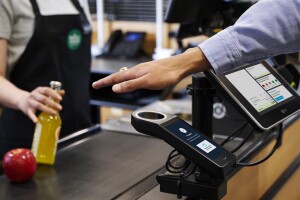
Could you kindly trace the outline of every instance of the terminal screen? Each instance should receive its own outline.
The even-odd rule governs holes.
[[[245,68],[241,70],[230,73],[225,76],[232,84],[246,99],[259,113],[278,104],[292,97],[292,95],[282,84],[276,77],[275,78],[265,66],[261,64],[258,64],[253,66]]]
[[[173,123],[166,126],[166,129],[173,133],[176,137],[181,139],[181,140],[190,145],[196,150],[201,152],[211,159],[215,159],[216,158],[221,154],[223,153],[224,149],[220,148],[218,148],[216,144],[215,144],[203,135],[200,134],[195,130],[188,124],[182,121],[177,121]]]

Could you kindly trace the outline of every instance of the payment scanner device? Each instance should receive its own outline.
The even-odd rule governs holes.
[[[189,124],[175,115],[155,111],[143,110],[138,111],[134,111],[131,116],[131,123],[136,130],[142,133],[162,139],[173,147],[182,155],[187,159],[195,164],[194,168],[186,177],[182,171],[181,175],[161,175],[157,176],[157,179],[160,184],[162,192],[177,194],[179,199],[183,196],[205,199],[220,199],[226,194],[227,188],[227,184],[225,176],[226,173],[234,168],[236,164],[236,156],[225,149],[204,134],[196,130]]]
[[[179,152],[186,157],[193,161],[204,169],[208,173],[212,176],[218,178],[225,179],[225,173],[233,167],[236,163],[236,159],[234,155],[219,145],[211,139],[202,133],[196,130],[190,125],[186,122],[175,115],[172,115],[165,113],[153,111],[145,111],[137,111],[132,113],[131,120],[132,125],[137,131],[162,139],[173,147]]]
[[[264,131],[268,130],[300,111],[300,99],[297,93],[275,70],[275,69],[265,61],[255,65],[245,66],[218,74],[214,73],[212,69],[205,72],[207,78],[215,88],[227,98],[233,106],[235,106],[246,119],[259,130]]]

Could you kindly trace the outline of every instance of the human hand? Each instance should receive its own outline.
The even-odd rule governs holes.
[[[20,96],[20,97],[18,101],[18,106],[21,111],[25,114],[35,123],[38,121],[37,117],[35,113],[38,110],[46,112],[53,115],[62,110],[62,106],[58,103],[62,100],[62,96],[64,95],[65,91],[61,90],[57,92],[48,87],[37,87],[37,88],[30,92],[31,93],[27,92]]]
[[[158,90],[163,89],[176,84],[182,79],[188,75],[200,71],[202,71],[209,68],[210,66],[203,53],[196,47],[188,50],[182,54],[159,60],[157,60],[139,64],[127,70],[120,71],[110,75],[104,78],[94,82],[92,85],[93,88],[97,89],[108,86],[113,85],[112,90],[117,93],[121,93],[130,92],[139,89],[145,89]]]

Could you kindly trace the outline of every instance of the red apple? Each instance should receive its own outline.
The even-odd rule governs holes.
[[[31,179],[35,173],[36,169],[36,161],[34,156],[31,151],[31,150],[23,148],[19,148],[11,150],[4,155],[2,162],[3,169],[5,174],[10,181],[15,182],[22,182],[27,181]]]

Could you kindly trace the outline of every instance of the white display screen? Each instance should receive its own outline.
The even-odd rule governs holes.
[[[234,86],[247,100],[255,109],[259,112],[263,111],[293,96],[276,78],[275,78],[265,66],[261,64],[258,64],[232,73],[225,75],[225,76]]]

